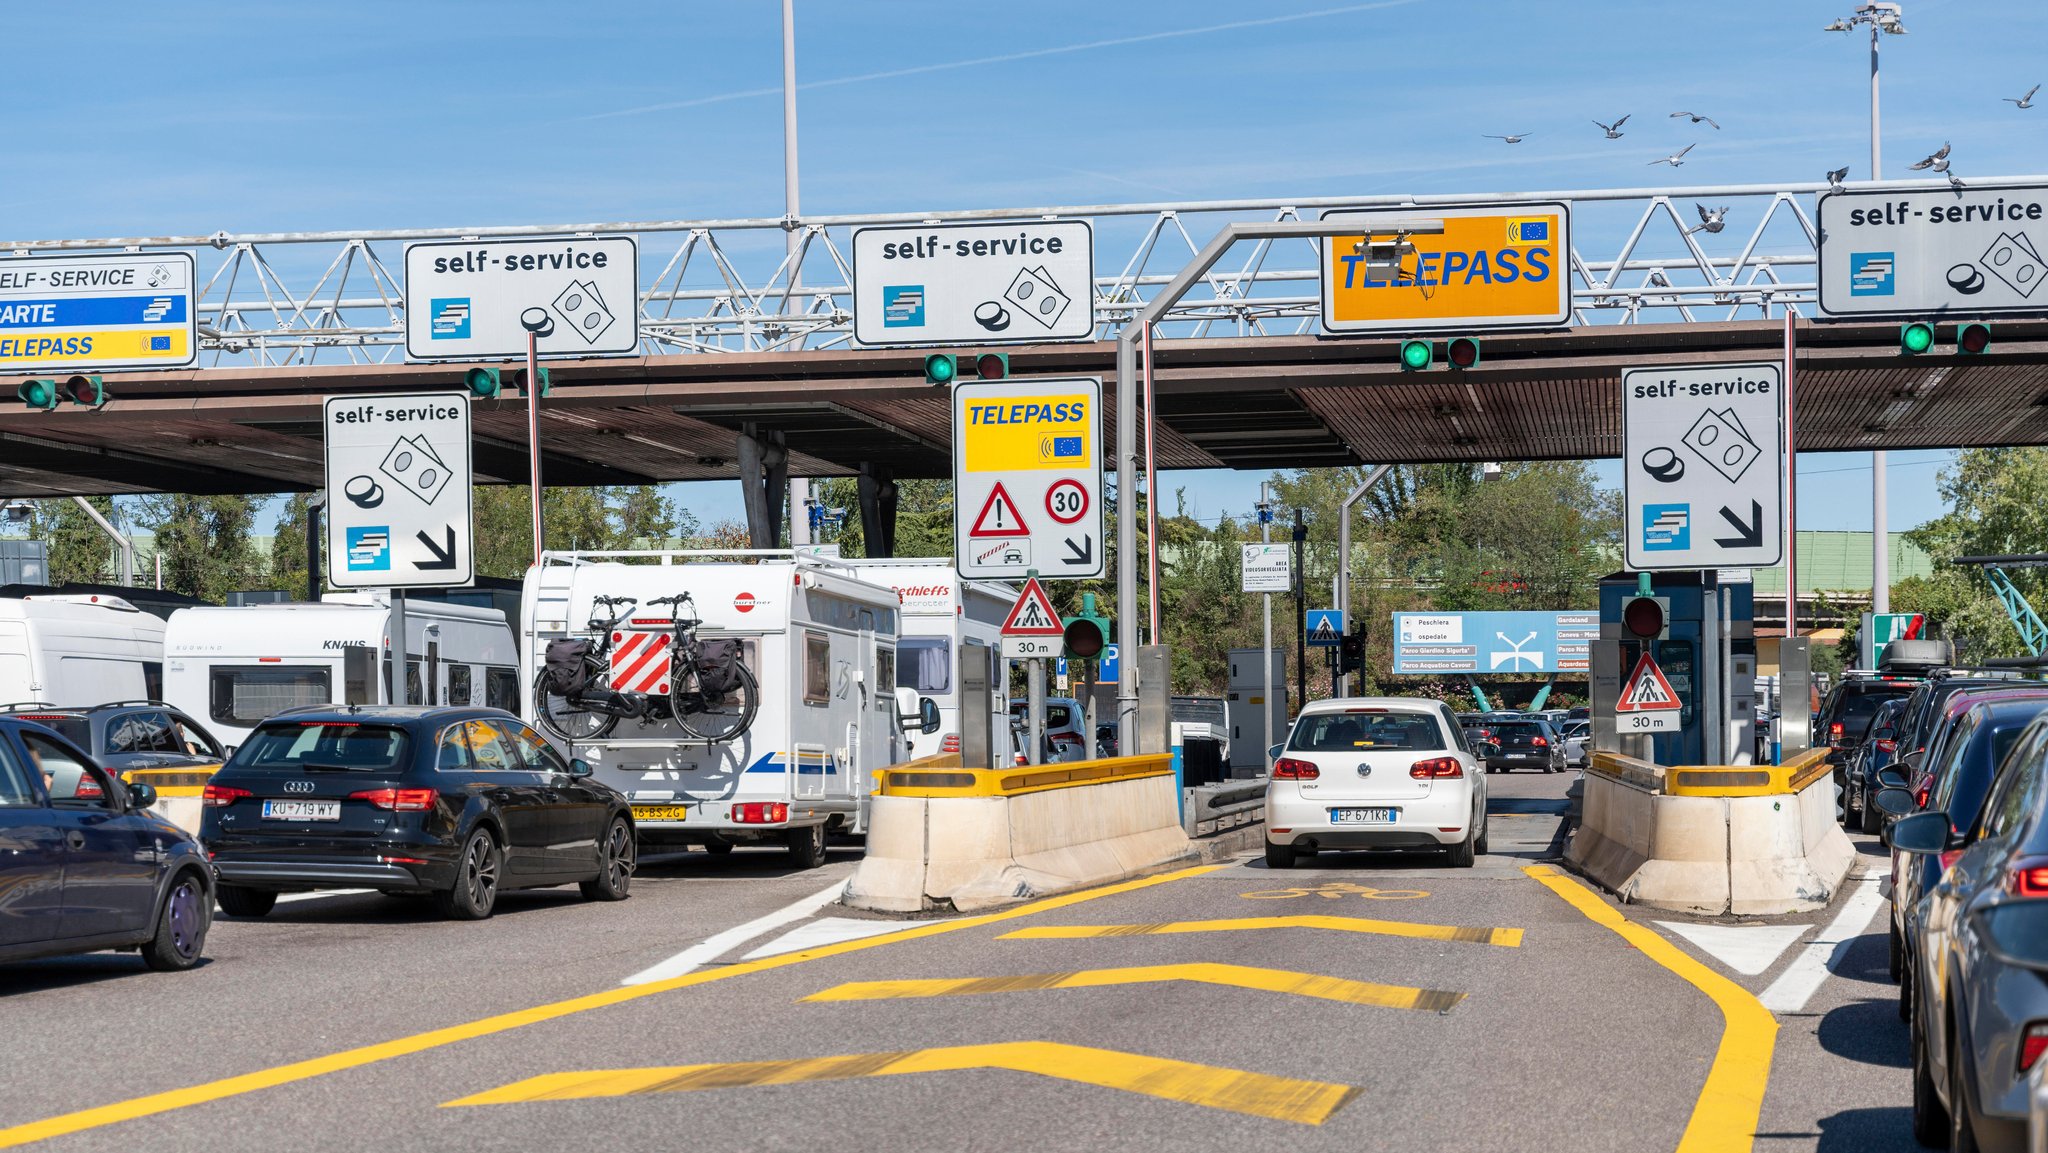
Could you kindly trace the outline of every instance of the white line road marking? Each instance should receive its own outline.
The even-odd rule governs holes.
[[[1754,976],[1767,971],[1781,954],[1813,926],[1803,925],[1728,926],[1685,922],[1657,921],[1656,925],[1685,939],[1738,973]]]
[[[279,904],[320,899],[368,894],[376,891],[369,889],[342,889],[280,894],[277,899]]]
[[[1807,944],[1788,967],[1759,997],[1760,1002],[1773,1013],[1785,1014],[1799,1011],[1845,958],[1854,939],[1861,936],[1884,903],[1877,876],[1865,876],[1837,915],[1820,934]]]
[[[908,923],[901,921],[875,921],[836,917],[822,917],[797,927],[744,955],[740,960],[747,961],[901,930]]]
[[[629,986],[649,983],[683,975],[721,956],[735,947],[771,931],[805,918],[838,899],[847,884],[841,879],[822,891],[760,918],[718,933],[662,962],[624,979],[620,984]]]

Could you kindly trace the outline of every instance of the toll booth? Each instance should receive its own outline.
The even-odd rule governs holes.
[[[1600,637],[1591,656],[1591,691],[1596,749],[1614,751],[1667,765],[1750,764],[1756,760],[1755,697],[1755,649],[1752,584],[1723,579],[1718,572],[1651,573],[1650,595],[1669,602],[1664,631],[1655,638],[1637,639],[1622,626],[1622,606],[1640,594],[1639,573],[1614,573],[1599,582]],[[1616,729],[1616,708],[1626,679],[1647,647],[1682,705],[1678,732],[1622,736]]]

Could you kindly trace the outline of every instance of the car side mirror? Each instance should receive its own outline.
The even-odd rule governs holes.
[[[1908,783],[1904,775],[1893,769],[1888,768],[1881,770],[1878,774],[1878,782],[1882,789],[1889,790],[1903,791],[1907,789]]]
[[[934,700],[928,697],[920,697],[917,706],[917,714],[921,733],[929,735],[937,732],[942,727],[942,719],[939,708]]]
[[[586,761],[580,758],[570,760],[569,767],[569,777],[578,779],[591,777],[594,771],[591,765]]]
[[[1872,800],[1879,810],[1888,816],[1896,818],[1911,815],[1915,810],[1916,806],[1910,793],[1905,788],[1894,786],[1886,786],[1875,793]]]
[[[145,810],[156,804],[158,797],[156,787],[146,783],[128,783],[127,788],[127,796],[130,807],[135,810]]]
[[[1927,756],[1926,750],[1922,749],[1909,753],[1900,759],[1899,763],[1908,769],[1916,773],[1922,770]]]
[[[1931,810],[1900,817],[1891,827],[1886,838],[1891,847],[1902,852],[1926,854],[1940,853],[1951,847],[1951,829],[1946,812]]]

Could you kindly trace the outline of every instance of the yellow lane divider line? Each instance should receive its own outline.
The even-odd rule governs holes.
[[[846,983],[803,998],[809,1002],[832,1002],[919,998],[1062,989],[1077,989],[1184,981],[1390,1008],[1446,1012],[1465,998],[1465,993],[1376,983],[1265,968],[1219,963],[1185,963],[995,977],[887,980]]]
[[[837,1081],[869,1077],[982,1069],[1004,1069],[1261,1117],[1318,1126],[1361,1092],[1358,1088],[1064,1043],[1023,1041],[789,1060],[560,1073],[538,1076],[444,1104],[449,1107],[615,1097],[742,1087]]]
[[[1724,1030],[1715,1057],[1677,1149],[1679,1153],[1740,1153],[1752,1150],[1773,1057],[1777,1020],[1750,992],[1686,954],[1658,934],[1623,917],[1589,889],[1550,866],[1526,866],[1523,872],[1552,890],[1590,920],[1615,932],[1651,959],[1702,991],[1717,1004],[1724,1019]]]
[[[1301,928],[1516,947],[1522,944],[1523,930],[1516,928],[1474,928],[1324,915],[1296,915],[1117,925],[1073,926],[1034,926],[1004,934],[1002,939],[1070,939]]]
[[[899,932],[818,947],[568,999],[183,1088],[156,1093],[0,1129],[0,1150],[246,1094],[632,1001],[657,994],[868,949],[1034,915],[1100,898],[1207,874],[1228,866],[1201,866],[1046,899],[999,912],[911,926]]]

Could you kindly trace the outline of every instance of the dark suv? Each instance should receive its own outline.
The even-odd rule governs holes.
[[[1863,741],[1880,707],[1887,702],[1907,698],[1920,683],[1916,680],[1859,676],[1843,680],[1830,691],[1819,714],[1816,742],[1825,742],[1830,750],[1825,760],[1832,766],[1840,797],[1846,793],[1846,767]]]
[[[1548,773],[1562,772],[1566,766],[1566,752],[1563,739],[1547,720],[1531,717],[1522,719],[1490,720],[1486,724],[1495,749],[1485,760],[1487,772],[1510,772],[1517,768],[1527,767]]]
[[[443,915],[468,921],[490,916],[500,890],[578,883],[587,900],[625,900],[635,864],[635,834],[626,797],[591,777],[588,765],[563,759],[535,730],[504,710],[477,707],[315,706],[282,712],[260,725],[205,787],[201,837],[219,875],[219,906],[233,916],[267,915],[280,892],[364,887],[391,894],[430,893]]]
[[[104,767],[124,776],[136,769],[175,769],[212,770],[225,760],[222,746],[199,723],[166,702],[137,700],[80,707],[57,706],[41,702],[0,705],[0,715],[45,725],[92,755]],[[152,784],[188,782],[166,780],[161,774],[151,773]]]

